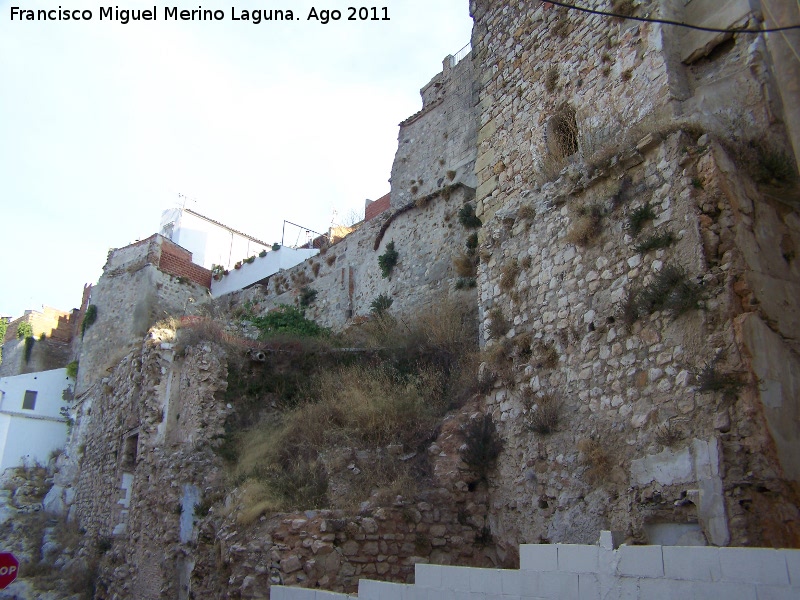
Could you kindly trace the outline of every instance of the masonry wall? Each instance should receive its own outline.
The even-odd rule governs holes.
[[[768,129],[785,143],[785,132],[779,122],[781,111],[779,96],[769,70],[763,36],[724,36],[580,13],[539,2],[514,10],[495,2],[473,1],[473,60],[480,85],[478,152],[476,165],[478,213],[492,214],[508,197],[555,178],[568,161],[578,158],[590,165],[606,162],[622,144],[632,145],[651,131],[664,132],[682,123],[747,140],[754,136],[763,139]],[[747,1],[708,6],[707,11],[695,10],[699,3],[641,2],[635,14],[660,15],[667,19],[699,21],[716,28],[758,24],[751,6]],[[577,145],[577,154],[559,147],[558,116],[572,113],[575,120],[569,133]],[[585,5],[605,10],[608,3],[597,0]]]
[[[692,524],[707,543],[718,545],[798,545],[795,453],[798,429],[789,423],[798,407],[792,367],[767,369],[764,355],[794,366],[797,328],[788,324],[796,309],[796,263],[775,247],[761,254],[768,236],[794,248],[796,212],[774,201],[773,192],[756,188],[746,168],[757,160],[742,150],[750,138],[787,148],[763,36],[720,36],[563,11],[544,2],[512,8],[495,2],[473,2],[473,60],[481,83],[480,130],[478,138],[478,213],[484,220],[479,303],[488,358],[482,368],[499,379],[486,407],[504,423],[508,455],[501,461],[492,530],[507,541],[591,541],[604,526],[620,527],[640,542],[659,535],[659,526]],[[703,289],[701,308],[675,317],[660,310],[625,325],[626,300],[675,267]],[[679,19],[690,18],[723,27],[758,22],[749,2],[735,2],[703,12],[697,3],[643,3],[636,11]],[[549,402],[561,405],[562,418],[554,433],[535,431],[537,415]],[[704,368],[738,382],[735,393],[701,389]],[[628,228],[629,218],[647,202],[656,216],[638,238]],[[556,125],[566,112],[574,115],[572,147],[565,153]],[[640,241],[669,232],[675,239],[660,249],[637,251]],[[493,309],[507,318],[511,329],[490,335]]]
[[[151,326],[157,321],[170,317],[179,317],[194,312],[196,305],[205,300],[208,293],[207,285],[198,285],[186,275],[175,275],[161,270],[162,255],[166,249],[165,268],[191,274],[185,261],[176,262],[178,256],[175,245],[158,234],[145,240],[110,252],[103,274],[91,291],[91,303],[97,307],[97,317],[95,323],[86,329],[82,341],[79,360],[80,364],[76,392],[80,394],[107,374],[107,370],[115,365],[133,348],[138,346]]]
[[[416,204],[382,213],[327,250],[295,267],[271,276],[265,286],[240,293],[237,299],[254,301],[261,312],[284,304],[295,305],[304,286],[318,291],[315,301],[306,309],[306,315],[322,325],[341,330],[347,325],[369,316],[372,302],[382,293],[394,301],[390,310],[394,314],[410,314],[425,307],[436,299],[456,295],[474,299],[474,290],[456,290],[457,275],[452,260],[465,249],[465,242],[470,232],[459,223],[457,214],[464,203],[472,198],[472,190],[459,185],[446,187]],[[394,242],[399,258],[390,278],[383,278],[378,261],[389,242]]]
[[[402,585],[366,580],[359,584],[358,597],[362,600],[414,600],[435,597],[468,597],[482,600],[491,598],[559,600],[569,599],[624,598],[651,600],[684,597],[711,599],[742,598],[791,598],[800,593],[799,553],[795,550],[735,549],[647,546],[623,546],[616,548],[601,542],[600,546],[558,544],[550,545],[525,545],[520,547],[521,563],[519,570],[496,570],[417,564],[414,585]],[[282,587],[273,589],[272,600],[344,600],[348,596],[319,591],[311,592],[297,588]],[[610,542],[610,531],[603,535]]]
[[[443,62],[443,71],[434,77],[421,91],[423,108],[400,124],[398,147],[391,173],[391,206],[396,209],[422,198],[444,186],[460,183],[475,189],[474,163],[476,154],[477,117],[476,112],[477,95],[471,54],[454,65],[449,55]]]

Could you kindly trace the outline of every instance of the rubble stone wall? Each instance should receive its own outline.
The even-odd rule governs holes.
[[[371,220],[326,251],[292,268],[272,276],[265,285],[241,292],[234,299],[255,302],[261,312],[284,304],[295,305],[304,286],[319,292],[305,314],[322,325],[341,330],[348,324],[370,314],[370,304],[382,293],[394,300],[390,312],[397,314],[410,314],[437,300],[454,294],[465,295],[474,303],[474,290],[454,290],[458,277],[452,261],[464,248],[469,233],[459,222],[457,214],[464,203],[472,198],[471,189],[460,185],[444,187],[419,204],[412,204],[403,209],[390,209]],[[389,278],[383,278],[378,260],[391,241],[398,253],[398,261]]]

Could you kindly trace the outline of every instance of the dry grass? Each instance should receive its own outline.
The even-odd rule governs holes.
[[[498,306],[489,311],[489,321],[487,326],[487,330],[491,339],[499,339],[504,336],[510,329],[511,325],[506,318],[503,312]]]
[[[397,442],[414,447],[431,435],[436,420],[446,407],[447,401],[442,373],[430,368],[422,368],[413,376],[404,377],[386,368],[357,365],[323,372],[309,385],[315,399],[271,421],[265,422],[242,435],[238,460],[233,473],[234,480],[244,482],[243,507],[237,517],[246,523],[266,512],[304,508],[316,508],[327,505],[327,476],[319,460],[319,451],[336,446],[374,448]]]
[[[580,246],[589,246],[594,239],[599,235],[601,231],[599,219],[591,215],[584,215],[576,218],[572,223],[567,233],[566,240],[570,243]]]
[[[557,86],[559,77],[558,68],[554,65],[549,68],[546,73],[544,77],[544,84],[545,88],[548,93],[553,93]]]
[[[469,255],[465,253],[461,253],[452,260],[458,276],[466,278],[474,278],[477,273],[477,263],[478,265],[477,257]]]
[[[600,484],[607,479],[613,467],[612,461],[608,452],[600,442],[593,439],[588,438],[578,441],[579,458],[580,462],[588,467],[585,473],[588,482],[595,484]]]
[[[503,266],[501,270],[500,287],[502,291],[508,291],[513,288],[520,272],[520,267],[518,262],[516,259],[512,259]]]
[[[524,220],[531,220],[535,219],[536,215],[536,210],[532,205],[528,204],[523,204],[517,211],[517,219]]]
[[[560,356],[554,342],[550,341],[551,342],[538,342],[533,349],[534,363],[537,368],[550,369],[554,369],[558,364]]]
[[[557,426],[563,409],[563,402],[559,398],[549,395],[541,397],[536,397],[528,396],[526,400],[529,405],[529,409],[526,418],[526,427],[530,430],[540,434],[545,435],[553,432]]]

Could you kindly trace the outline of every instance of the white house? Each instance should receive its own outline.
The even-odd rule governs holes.
[[[66,442],[68,433],[68,419],[61,414],[61,408],[69,406],[65,397],[71,390],[74,382],[68,375],[65,368],[51,370],[0,378],[0,471],[13,467],[21,466],[24,461],[31,462],[35,461],[44,464],[48,461],[52,451],[63,448]]]
[[[272,245],[213,220],[187,208],[172,208],[162,212],[160,233],[175,243],[192,252],[193,262],[209,269],[214,265],[221,265],[227,269],[232,269],[235,263],[259,254],[263,250],[270,250]]]

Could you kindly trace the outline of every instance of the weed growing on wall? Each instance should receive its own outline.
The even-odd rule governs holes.
[[[480,480],[486,480],[489,472],[493,467],[502,451],[504,444],[498,433],[492,415],[480,415],[468,423],[464,431],[465,444],[461,452],[461,458],[468,467],[475,472]]]
[[[378,261],[382,276],[384,278],[390,279],[392,272],[398,261],[399,255],[395,248],[394,242],[392,241],[387,243],[383,254],[378,257]]]
[[[651,250],[665,248],[673,244],[677,240],[671,231],[666,231],[659,234],[653,234],[640,243],[634,246],[634,249],[637,253],[644,254]]]
[[[502,267],[501,272],[500,284],[500,289],[504,291],[508,291],[512,289],[515,284],[520,271],[519,265],[517,259],[513,259]]]
[[[299,304],[301,308],[306,308],[312,304],[315,300],[318,294],[318,291],[314,289],[307,286],[303,286],[300,290],[299,299]]]
[[[370,304],[371,311],[374,315],[378,317],[382,317],[386,313],[393,303],[393,299],[386,294],[381,294],[373,300]]]
[[[306,318],[302,309],[287,305],[280,305],[279,307],[263,315],[250,318],[251,323],[261,332],[262,340],[281,334],[286,334],[304,337],[317,337],[329,335],[329,330]]]
[[[90,304],[88,306],[81,325],[81,337],[83,338],[87,329],[96,321],[97,317],[97,309],[96,305]]]
[[[579,207],[576,211],[576,217],[567,233],[566,239],[569,242],[579,246],[587,246],[601,233],[602,209],[597,205]]]
[[[702,290],[699,285],[689,280],[684,269],[674,265],[667,265],[655,277],[652,282],[639,293],[638,303],[642,311],[650,314],[660,310],[666,310],[674,317],[699,307],[699,303],[702,298]]]
[[[725,395],[735,395],[744,385],[738,375],[731,373],[725,373],[717,370],[715,363],[706,363],[703,368],[695,372],[696,385],[698,392],[705,393],[721,392]]]
[[[458,217],[460,224],[466,228],[478,228],[482,226],[482,221],[475,215],[475,207],[471,204],[464,204],[458,213]]]
[[[628,220],[628,229],[631,235],[636,238],[648,221],[655,219],[655,214],[652,207],[648,202],[642,206],[632,211]]]
[[[26,364],[29,362],[32,354],[33,348],[35,344],[35,338],[31,336],[32,337],[26,337],[24,341],[24,359]]]
[[[526,416],[526,427],[532,431],[544,435],[551,433],[556,429],[562,412],[563,403],[560,399],[550,395],[540,397],[526,396],[525,401],[530,407]]]

